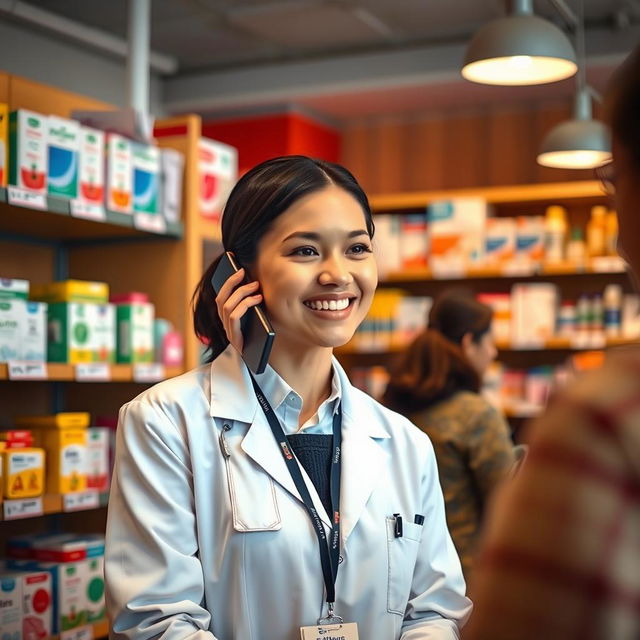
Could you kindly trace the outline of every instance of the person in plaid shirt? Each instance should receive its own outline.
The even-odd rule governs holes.
[[[473,587],[476,608],[464,636],[466,640],[640,639],[640,348],[635,347],[610,355],[601,369],[581,378],[554,399],[547,413],[529,426],[529,456],[514,480],[504,487],[491,510]],[[640,277],[640,50],[638,46],[616,73],[607,97],[607,112],[613,135],[613,162],[596,171],[615,199],[620,225],[619,251],[628,262],[634,280]]]

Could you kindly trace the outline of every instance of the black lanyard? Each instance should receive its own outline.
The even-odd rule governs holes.
[[[279,446],[281,453],[305,507],[313,523],[319,544],[321,563],[327,597],[331,613],[335,599],[335,583],[337,575],[339,560],[340,520],[339,502],[340,494],[341,464],[341,411],[339,407],[333,417],[333,429],[330,486],[332,527],[330,541],[327,538],[324,526],[313,503],[299,466],[293,455],[287,438],[275,413],[252,375],[252,381],[256,396],[264,412],[273,434]]]

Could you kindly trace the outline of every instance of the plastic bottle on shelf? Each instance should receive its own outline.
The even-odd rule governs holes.
[[[564,259],[565,249],[565,243],[567,232],[567,217],[565,208],[558,205],[552,205],[546,208],[545,221],[545,262],[560,262]]]
[[[604,291],[604,327],[607,338],[619,338],[621,334],[622,300],[622,286],[614,284],[608,284]]]
[[[589,257],[605,256],[605,230],[607,209],[604,206],[598,205],[591,208],[591,217],[587,224],[587,249]]]
[[[605,251],[606,255],[613,256],[617,256],[618,225],[618,219],[616,211],[611,209],[606,213],[605,220]]]
[[[591,320],[591,302],[588,295],[586,293],[582,293],[579,297],[577,301],[575,313],[575,319],[576,337],[580,340],[588,336]]]
[[[568,338],[570,339],[574,337],[576,326],[576,305],[569,301],[564,301],[560,308],[557,324],[557,332],[560,337]]]
[[[571,237],[567,245],[567,260],[572,263],[577,267],[583,267],[586,261],[586,246],[583,237],[582,229],[578,227],[574,227],[571,231]]]

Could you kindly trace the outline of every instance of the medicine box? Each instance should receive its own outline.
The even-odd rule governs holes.
[[[79,562],[61,563],[37,563],[33,564],[33,570],[46,571],[51,575],[53,598],[53,635],[85,625],[87,621],[86,598],[84,591],[86,584],[86,564],[84,560]]]
[[[558,300],[558,291],[556,285],[549,283],[520,283],[513,285],[511,293],[511,307],[512,311],[511,324],[511,341],[516,346],[542,347],[544,343],[555,335]]]
[[[106,617],[105,594],[104,571],[104,556],[88,557],[85,562],[86,568],[85,572],[86,578],[86,584],[85,591],[87,598],[87,622],[93,624],[105,618]]]
[[[2,453],[3,469],[2,473],[4,497],[8,499],[16,499],[36,497],[43,494],[44,488],[45,453],[43,449],[35,447],[31,448],[5,449]]]
[[[388,214],[378,214],[374,216],[375,229],[376,231],[373,241],[374,247],[376,248],[375,255],[380,278],[384,278],[391,273],[397,272],[402,269],[401,251],[401,216]]]
[[[161,187],[160,200],[161,210],[164,217],[168,222],[179,222],[181,217],[182,205],[182,189],[185,159],[182,153],[174,149],[165,148],[160,150],[161,168]]]
[[[24,300],[10,299],[0,299],[0,362],[6,362],[10,360],[16,360],[20,359],[20,348],[25,310],[24,312],[25,304]]]
[[[66,302],[85,302],[103,304],[108,302],[109,298],[109,289],[108,284],[101,282],[78,280],[66,280],[31,286],[31,298],[35,300],[41,300],[49,303]]]
[[[136,363],[153,362],[154,356],[154,321],[155,309],[153,303],[133,303],[116,305],[117,321],[117,362],[122,363]]]
[[[237,179],[238,167],[237,151],[234,147],[206,138],[200,138],[198,149],[198,171],[200,179],[200,211],[202,216],[216,222],[220,220],[225,203],[230,192]]]
[[[103,131],[82,126],[79,133],[79,186],[78,199],[88,204],[99,205],[104,205],[105,179],[105,135]]]
[[[513,261],[516,249],[516,222],[515,218],[508,217],[498,218],[488,218],[486,222],[485,249],[485,263],[488,265],[497,266],[509,264]]]
[[[0,299],[20,299],[27,300],[29,296],[29,281],[18,279],[0,278]]]
[[[427,265],[428,242],[426,213],[418,213],[416,214],[406,214],[401,217],[401,230],[400,232],[402,241],[400,247],[401,269],[408,270],[425,269]]]
[[[52,362],[80,363],[95,362],[105,362],[110,363],[115,361],[115,308],[109,304],[72,303],[51,303],[48,308],[48,360]]]
[[[22,627],[23,633],[23,640],[39,640],[50,637],[52,633],[53,617],[53,595],[50,573],[43,571],[29,571],[19,574],[22,585],[23,617]]]
[[[47,117],[41,114],[26,110],[18,110],[10,113],[9,122],[9,184],[39,193],[45,194],[47,189],[46,178],[48,171],[47,132]]]
[[[485,250],[485,234],[486,222],[490,209],[486,201],[480,198],[460,198],[451,200],[437,201],[430,204],[427,208],[430,262],[434,272],[459,271],[483,262]]]
[[[0,102],[0,186],[6,186],[8,175],[8,120],[9,116],[8,105]]]
[[[19,575],[12,571],[0,569],[0,601],[2,605],[0,608],[0,629],[1,633],[0,638],[10,640],[21,640],[22,628],[23,606],[22,597],[22,583]]]
[[[70,428],[68,429],[46,429],[36,431],[36,443],[46,451],[47,461],[46,484],[48,493],[65,493],[83,491],[87,488],[87,474],[86,470],[87,458],[87,429]]]
[[[138,213],[158,214],[158,209],[160,178],[160,153],[157,147],[137,143],[133,143],[132,148],[133,186],[133,211]]]
[[[527,264],[538,265],[543,261],[544,257],[545,225],[543,216],[518,216],[517,221],[516,256],[517,261],[522,262]]]
[[[46,361],[47,357],[47,304],[42,302],[29,301],[24,303],[24,316],[22,325],[20,357],[22,360],[33,361]]]
[[[133,179],[132,144],[129,140],[119,135],[110,133],[107,137],[107,178],[106,182],[107,192],[107,207],[111,210],[128,214],[132,213],[133,207]]]
[[[108,491],[110,478],[109,471],[109,441],[110,429],[103,427],[92,427],[87,430],[87,488],[96,490],[100,492],[104,492]]]
[[[78,189],[78,165],[79,135],[80,125],[75,121],[50,115],[47,119],[48,160],[48,193],[55,196],[73,199],[77,197]]]

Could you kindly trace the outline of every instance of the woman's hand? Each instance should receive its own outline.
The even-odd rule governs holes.
[[[241,330],[241,319],[250,307],[257,305],[262,301],[262,295],[256,292],[259,286],[258,280],[240,286],[245,276],[245,270],[242,268],[226,280],[215,299],[219,316],[222,321],[228,340],[238,352],[242,353],[243,343],[243,338]]]

